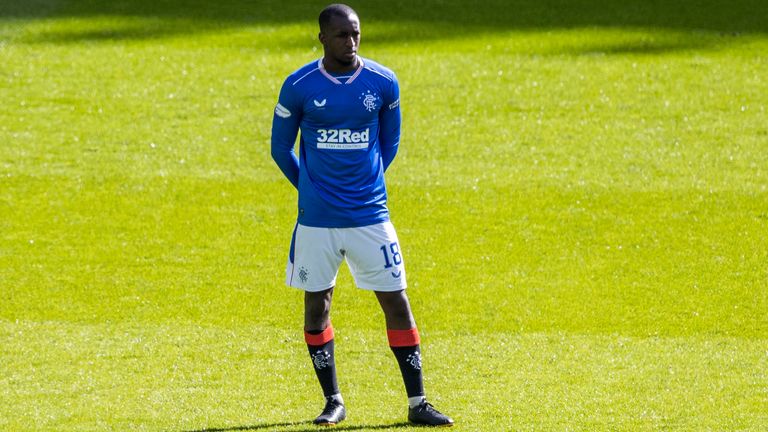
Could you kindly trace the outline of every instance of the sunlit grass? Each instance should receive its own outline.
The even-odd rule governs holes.
[[[768,39],[746,15],[727,32],[720,16],[694,16],[677,27],[669,17],[632,20],[617,11],[612,24],[603,4],[558,21],[532,5],[522,8],[539,26],[468,10],[467,27],[426,17],[391,18],[386,8],[364,3],[362,53],[395,69],[401,81],[404,119],[402,148],[388,175],[390,206],[407,259],[411,297],[423,335],[428,394],[466,430],[761,430],[768,422],[768,354],[765,349],[768,302],[768,131],[766,112]],[[53,3],[40,1],[47,14],[14,13],[0,21],[0,430],[308,430],[321,401],[301,336],[301,293],[283,286],[283,269],[295,212],[295,193],[269,157],[269,121],[284,75],[321,55],[315,40],[315,6],[293,5],[285,14],[307,20],[283,19],[270,7],[243,6],[243,20],[196,3],[174,15],[171,3],[102,6],[70,3],[58,16]],[[333,303],[341,386],[350,408],[349,427],[405,430],[404,397],[375,299],[355,289],[345,268]]]

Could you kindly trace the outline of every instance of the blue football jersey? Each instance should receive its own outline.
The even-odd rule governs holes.
[[[273,158],[284,174],[298,190],[298,223],[314,227],[340,228],[365,226],[389,220],[384,173],[396,154],[399,143],[401,117],[399,105],[399,88],[395,73],[369,59],[360,58],[360,68],[343,76],[334,76],[324,69],[322,59],[306,65],[290,75],[283,84],[273,118],[271,146]],[[299,158],[295,154],[294,145],[300,130]]]

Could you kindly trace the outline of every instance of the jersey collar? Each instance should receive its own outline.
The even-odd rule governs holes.
[[[336,84],[342,84],[342,82],[335,77],[328,73],[325,69],[323,64],[322,57],[318,61],[318,67],[321,73],[327,78],[331,81]],[[363,58],[358,56],[359,66],[353,74],[353,75],[348,78],[343,84],[351,84],[357,77],[361,72],[364,66]]]

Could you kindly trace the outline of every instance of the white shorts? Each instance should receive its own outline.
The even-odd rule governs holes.
[[[297,224],[293,235],[286,273],[286,282],[289,286],[312,292],[322,291],[335,286],[337,274],[342,260],[346,260],[356,284],[359,288],[377,291],[398,291],[407,288],[403,257],[395,230],[390,221],[379,224],[352,228],[324,228],[310,227]]]

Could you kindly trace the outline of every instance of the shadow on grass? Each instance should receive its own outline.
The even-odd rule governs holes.
[[[364,28],[368,24],[396,24],[391,32],[379,34],[366,41],[374,43],[394,43],[462,37],[498,32],[521,31],[541,31],[578,28],[651,28],[676,31],[700,31],[726,34],[741,33],[767,33],[768,2],[761,0],[626,0],[621,2],[613,0],[486,0],[472,5],[460,0],[392,0],[385,2],[370,0],[357,0],[353,5],[361,16]],[[81,31],[44,33],[32,41],[52,43],[149,39],[232,28],[266,25],[276,26],[294,24],[308,25],[308,36],[314,37],[316,17],[323,2],[287,2],[283,0],[248,1],[244,0],[190,0],[182,2],[174,0],[116,0],[112,1],[54,0],[0,1],[0,22],[10,19],[18,20],[118,17],[136,19],[136,24],[109,29],[85,29]],[[674,46],[667,45],[657,49],[662,51],[673,50]]]
[[[648,41],[642,40],[614,42],[608,41],[596,44],[592,43],[586,43],[576,46],[565,46],[551,50],[553,54],[562,54],[592,56],[611,55],[659,55],[672,52],[701,50],[711,48],[715,43],[712,38],[702,38],[690,37],[686,35],[680,35],[670,39]],[[726,44],[733,41],[733,39],[722,38],[716,41],[718,44]]]
[[[59,30],[45,30],[23,37],[22,42],[30,43],[75,44],[85,42],[97,43],[101,42],[140,41],[161,39],[171,37],[197,34],[231,28],[216,22],[201,20],[200,21],[171,19],[154,19],[138,20],[134,19],[124,22],[98,22],[80,24],[74,28],[70,28]]]
[[[229,427],[227,428],[207,428],[196,430],[184,431],[187,432],[232,432],[245,431],[268,430],[274,430],[277,428],[289,428],[293,432],[316,432],[322,428],[313,424],[311,421],[306,421],[302,422],[267,423],[254,425]],[[399,428],[413,426],[409,423],[403,422],[398,423],[370,425],[363,424],[361,425],[347,425],[335,426],[331,429],[335,431],[379,430],[395,429]],[[300,426],[306,426],[305,428],[297,429],[292,428]]]

